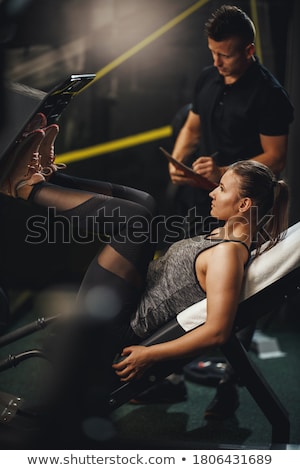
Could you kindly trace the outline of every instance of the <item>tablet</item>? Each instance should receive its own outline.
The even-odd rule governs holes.
[[[159,147],[162,152],[168,160],[171,163],[177,168],[183,171],[185,176],[194,180],[197,184],[197,186],[203,189],[208,191],[212,191],[216,186],[217,188],[217,184],[211,181],[199,174],[194,171],[194,170],[183,163],[177,160],[168,152],[162,147]]]

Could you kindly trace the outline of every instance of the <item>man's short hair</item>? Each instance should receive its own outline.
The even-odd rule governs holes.
[[[240,37],[243,46],[254,43],[255,39],[255,27],[252,21],[246,13],[236,6],[228,5],[223,5],[215,11],[206,23],[204,31],[207,37],[212,39],[217,42],[225,40],[232,37]]]

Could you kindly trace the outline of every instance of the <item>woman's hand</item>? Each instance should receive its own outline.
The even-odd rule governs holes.
[[[137,345],[135,346],[130,346],[124,348],[121,354],[124,358],[117,363],[113,364],[112,366],[118,376],[119,376],[120,380],[125,382],[130,380],[139,378],[144,372],[154,361],[150,359],[149,349],[151,348]]]

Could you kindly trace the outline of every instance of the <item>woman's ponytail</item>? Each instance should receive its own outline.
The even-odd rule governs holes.
[[[254,235],[255,237],[256,256],[277,244],[285,235],[288,225],[288,212],[289,192],[287,184],[282,180],[277,180],[273,172],[265,165],[253,160],[246,160],[234,163],[230,167],[236,174],[240,176],[240,197],[250,197],[253,201],[252,222],[256,228]]]
[[[273,180],[274,190],[274,194],[273,205],[269,213],[270,215],[269,221],[265,224],[264,229],[264,234],[267,234],[269,240],[264,240],[269,242],[266,249],[269,249],[278,243],[285,236],[288,226],[288,214],[289,192],[288,187],[284,180]]]

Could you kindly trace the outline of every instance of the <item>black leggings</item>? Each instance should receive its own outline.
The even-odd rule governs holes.
[[[101,248],[105,240],[105,245],[101,252],[96,257],[94,261],[99,265],[125,280],[139,289],[143,283],[148,264],[153,256],[154,246],[151,242],[152,219],[156,212],[156,207],[153,198],[145,192],[123,186],[97,181],[80,179],[56,172],[49,183],[42,183],[34,187],[30,197],[31,201],[42,206],[54,208],[58,217],[67,219],[75,227],[80,230],[95,234],[101,243]],[[82,292],[85,284],[97,285],[97,280],[92,278],[88,270],[83,283]],[[93,276],[98,276],[93,268]]]
[[[155,246],[151,241],[152,220],[156,213],[156,206],[152,197],[147,193],[134,189],[108,183],[81,179],[56,172],[48,182],[44,182],[35,186],[30,196],[32,202],[41,206],[54,208],[60,218],[64,217],[80,230],[96,234],[101,241],[99,251],[88,267],[83,279],[78,294],[74,314],[71,319],[63,319],[53,354],[58,366],[58,379],[66,395],[74,397],[74,402],[82,402],[93,385],[105,385],[105,390],[116,378],[111,367],[113,356],[124,346],[124,337],[140,342],[130,329],[129,320],[136,307],[143,288],[149,262],[153,257]]]

